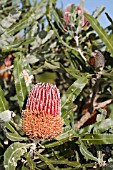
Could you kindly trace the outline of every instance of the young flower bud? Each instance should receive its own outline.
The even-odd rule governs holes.
[[[77,15],[82,17],[82,22],[81,20],[82,26],[82,28],[85,28],[89,26],[89,24],[88,20],[84,17],[84,13],[88,13],[84,8],[83,10],[79,4],[78,7],[77,5],[74,12],[78,14]],[[71,5],[67,5],[67,6],[64,11],[64,20],[68,26],[70,23],[71,9],[72,3]],[[75,24],[74,22],[73,25]],[[67,27],[66,25],[65,28]]]
[[[61,113],[60,98],[60,94],[58,88],[54,85],[50,84],[38,83],[32,89],[28,98],[26,106],[26,110],[23,111],[23,117],[22,119],[23,129],[27,135],[31,138],[38,139],[50,139],[54,138],[59,135],[62,131],[62,125]]]

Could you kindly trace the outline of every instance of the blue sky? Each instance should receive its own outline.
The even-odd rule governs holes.
[[[110,24],[109,23],[109,22],[105,14],[106,11],[110,16],[112,19],[113,17],[113,0],[83,0],[85,1],[84,8],[90,13],[88,14],[92,14],[93,11],[97,8],[103,5],[103,6],[107,7],[106,8],[101,15],[101,17],[99,19],[100,24],[104,27],[105,27]],[[57,0],[57,6],[64,9],[68,4],[73,4],[77,5],[80,4],[80,0]]]

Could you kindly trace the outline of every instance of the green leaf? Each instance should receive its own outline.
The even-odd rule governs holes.
[[[76,135],[74,130],[72,129],[68,131],[61,134],[57,137],[56,136],[56,140],[60,140],[70,137],[74,135],[75,136]],[[78,137],[78,136],[77,135],[77,137]]]
[[[21,11],[19,11],[19,8],[16,8],[12,10],[7,17],[2,20],[1,19],[0,26],[0,27],[5,28],[9,28],[12,24],[16,22],[17,18],[18,20],[21,14]]]
[[[0,148],[4,148],[3,144],[0,142]]]
[[[8,103],[4,96],[4,92],[0,86],[0,112],[2,112],[6,110],[8,110]]]
[[[94,11],[93,13],[93,17],[97,19],[98,18],[99,18],[101,14],[105,9],[105,7],[103,5],[101,6]]]
[[[29,139],[26,137],[21,137],[17,132],[15,133],[5,131],[7,132],[5,133],[7,138],[12,141],[27,141]]]
[[[27,168],[23,165],[21,169],[22,170],[28,170],[28,168]]]
[[[107,34],[103,28],[102,28],[97,20],[88,14],[84,14],[84,15],[87,19],[93,28],[97,33],[102,41],[104,42],[106,46],[109,50],[113,58],[113,47],[112,42],[109,37],[109,35],[107,35]]]
[[[77,80],[70,86],[66,92],[62,97],[61,99],[62,111],[62,116],[64,119],[65,117],[64,122],[65,120],[66,119],[67,119],[68,114],[69,116],[69,112],[72,108],[72,104],[75,99],[76,99],[83,89],[87,83],[88,81],[86,77],[79,77],[81,78],[77,78],[79,79]]]
[[[7,149],[4,154],[4,164],[5,170],[15,170],[15,169],[17,165],[17,161],[21,159],[21,155],[22,156],[27,152],[27,148],[28,148],[32,145],[26,145],[25,143],[21,143],[18,142],[11,144]]]
[[[54,25],[51,21],[50,19],[50,22],[55,34],[57,37],[59,41],[60,42],[66,47],[72,50],[72,49],[76,51],[78,51],[78,49],[76,48],[74,48],[66,43],[67,42],[63,41],[63,37],[62,37],[59,35],[57,30]]]
[[[6,0],[1,0],[0,3],[1,6],[6,5],[4,4],[8,1]]]
[[[47,164],[50,170],[55,170],[55,168],[51,162],[50,162],[48,158],[43,156],[38,152],[36,153],[40,159],[44,162],[46,163],[44,164]]]
[[[67,138],[64,138],[58,141],[52,142],[48,144],[45,144],[44,147],[47,148],[52,148],[63,144],[69,141],[70,141],[69,138],[70,137],[65,137]]]
[[[76,99],[83,89],[87,83],[88,82],[86,77],[81,77],[73,83],[68,89],[65,94],[61,99],[62,103],[62,108],[68,103],[70,103],[70,100],[73,101]]]
[[[0,48],[3,49],[1,48],[6,48],[6,46],[8,46],[14,42],[14,37],[9,35],[8,33],[5,33],[1,35],[0,40]]]
[[[26,152],[28,153],[25,153],[25,158],[26,158],[28,163],[31,170],[34,170],[36,167],[36,162],[33,161],[33,159],[31,159],[31,155],[30,152]]]
[[[98,162],[98,159],[96,157],[95,158],[91,152],[89,152],[84,144],[81,140],[79,140],[80,144],[80,150],[82,154],[85,158],[87,160],[93,160],[97,162]]]
[[[108,130],[112,127],[113,123],[113,120],[109,118],[106,119],[100,122],[97,122],[94,127],[93,132],[94,133],[98,133],[96,134],[104,132]]]
[[[51,160],[50,159],[51,163],[59,165],[57,164],[61,165],[59,164],[64,165],[62,164],[70,166],[77,168],[80,168],[81,166],[82,165],[78,162],[74,161],[69,161],[66,159],[67,160],[63,159],[65,160]],[[65,169],[67,170],[67,168]]]
[[[45,149],[46,148],[50,148],[58,146],[63,144],[69,141],[76,140],[79,138],[78,134],[75,133],[74,130],[70,130],[60,135],[56,138],[57,141],[46,144],[44,144]],[[42,143],[43,145],[43,142]]]
[[[45,9],[46,8],[43,8],[40,13],[40,9],[39,11],[37,8],[35,12],[33,8],[32,13],[31,10],[25,14],[23,14],[25,15],[21,17],[23,18],[18,21],[20,22],[16,22],[14,26],[10,29],[8,29],[8,33],[11,35],[13,35],[24,29],[29,27],[30,26],[34,24],[34,22],[44,16],[46,10]]]
[[[113,144],[113,134],[109,134],[105,133],[106,134],[87,134],[83,137],[85,138],[81,138],[82,141],[86,141],[91,144]]]
[[[54,9],[53,7],[51,10],[51,13],[54,17],[56,22],[60,29],[64,32],[63,28],[64,26],[59,17],[57,13]],[[57,8],[57,10],[58,10],[58,9]]]
[[[10,132],[15,133],[16,133],[16,131],[13,126],[9,123],[6,123],[6,127]]]
[[[31,44],[32,47],[30,48],[33,50],[40,47],[41,45],[45,44],[48,40],[52,39],[53,34],[54,36],[54,32],[55,31],[51,30],[47,32],[45,31],[40,32],[40,34],[38,34],[35,38],[35,39]]]
[[[27,95],[27,90],[24,78],[22,73],[23,69],[22,67],[23,63],[23,61],[21,57],[19,56],[21,55],[16,54],[16,57],[14,61],[14,73],[13,71],[14,75],[14,78],[16,90],[18,101],[20,108],[21,109],[22,109],[24,102],[25,99]]]

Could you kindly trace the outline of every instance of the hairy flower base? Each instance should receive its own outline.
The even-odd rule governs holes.
[[[27,135],[32,139],[51,139],[57,137],[62,131],[62,124],[63,126],[62,120],[60,115],[56,115],[56,116],[50,114],[46,114],[42,113],[38,114],[37,113],[36,111],[28,110],[24,110],[23,113],[22,121],[23,127],[23,129],[26,134]]]

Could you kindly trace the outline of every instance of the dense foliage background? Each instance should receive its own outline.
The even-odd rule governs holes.
[[[22,0],[1,0],[0,3],[0,119],[5,121],[1,123],[0,134],[0,169],[13,170],[36,170],[47,169],[56,170],[60,169],[64,170],[79,169],[113,169],[113,103],[112,105],[113,98],[113,21],[107,12],[106,17],[109,21],[109,26],[106,28],[102,28],[98,22],[98,18],[105,9],[103,6],[95,10],[92,16],[88,14],[81,16],[76,12],[76,4],[73,5],[70,11],[71,15],[69,25],[65,22],[62,9],[58,9],[56,6],[56,0],[41,0],[40,2],[27,0],[26,1]],[[63,130],[61,135],[52,140],[38,141],[37,145],[25,135],[22,129],[22,112],[25,108],[27,98],[32,86],[39,82],[46,82],[54,84],[59,88],[61,95]],[[105,66],[101,70],[95,66],[94,57],[89,63],[89,61],[95,50],[100,50],[105,59]],[[16,115],[10,122],[6,122],[6,118],[2,113],[7,110],[13,111]],[[83,16],[87,19],[88,23],[84,28],[81,22]],[[84,4],[81,0],[81,6]]]

